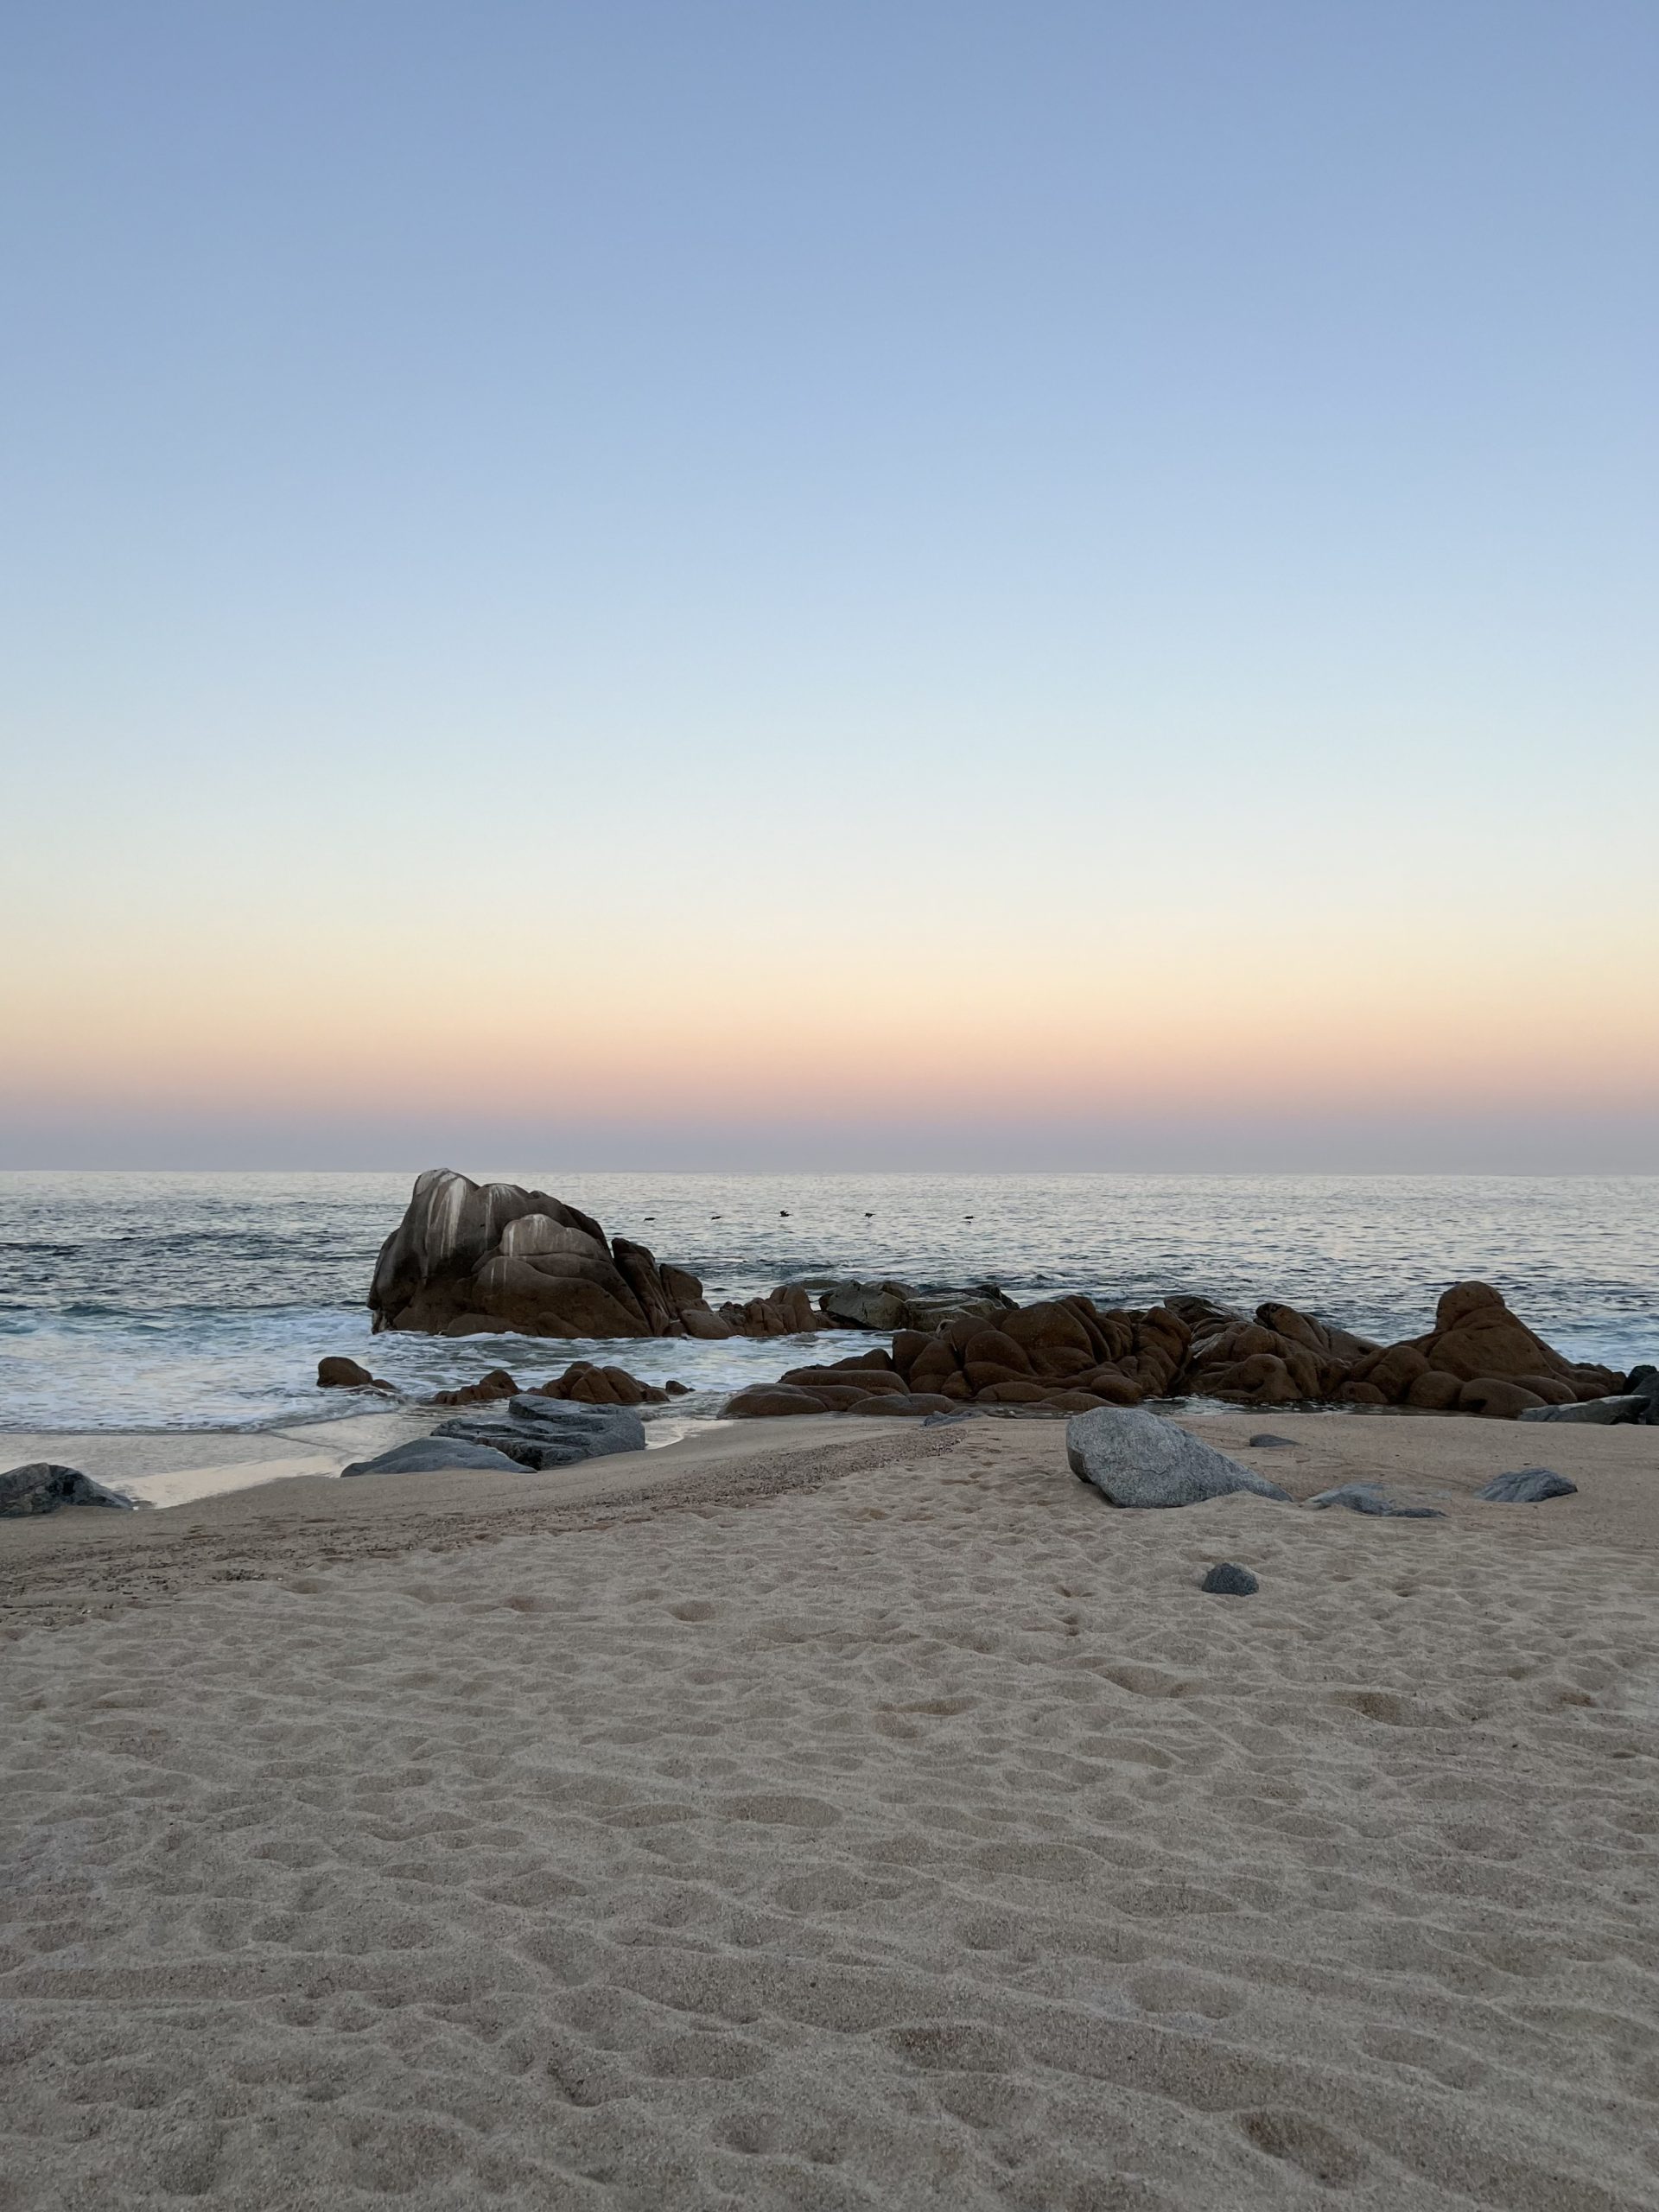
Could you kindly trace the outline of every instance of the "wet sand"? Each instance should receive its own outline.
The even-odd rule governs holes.
[[[1190,1422],[1301,1497],[1363,1473],[1445,1509],[1441,1522],[1382,1522],[1239,1497],[1169,1514],[1116,1512],[1066,1471],[1061,1423],[977,1421],[933,1430],[866,1419],[748,1425],[560,1474],[288,1479],[147,1515],[79,1511],[0,1526],[0,1824],[10,1878],[0,1940],[1,2207],[377,2204],[1140,2207],[1421,2206],[1598,2212],[1658,2202],[1659,1432],[1255,1414]],[[1580,1495],[1534,1508],[1474,1501],[1491,1473],[1541,1462],[1574,1477]],[[1204,1598],[1196,1580],[1219,1557],[1256,1570],[1256,1599]]]

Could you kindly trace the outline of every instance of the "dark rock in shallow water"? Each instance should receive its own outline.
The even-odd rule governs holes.
[[[67,1506],[98,1506],[131,1510],[136,1502],[97,1484],[79,1471],[54,1463],[33,1461],[0,1473],[0,1516],[13,1517],[52,1513]]]
[[[1252,1572],[1233,1562],[1221,1562],[1211,1567],[1202,1580],[1199,1587],[1204,1593],[1247,1597],[1259,1592],[1259,1580]]]
[[[317,1381],[319,1388],[367,1389],[391,1394],[393,1389],[391,1384],[373,1376],[358,1362],[345,1356],[327,1356],[319,1360]]]
[[[1310,1507],[1319,1510],[1333,1507],[1344,1508],[1365,1516],[1382,1517],[1433,1518],[1445,1517],[1441,1510],[1424,1505],[1405,1504],[1394,1499],[1375,1484],[1357,1482],[1338,1486],[1306,1501]]]
[[[1176,1425],[1136,1408],[1102,1408],[1067,1421],[1067,1454],[1073,1472],[1096,1487],[1114,1505],[1135,1508],[1185,1506],[1239,1491],[1288,1503],[1287,1493],[1258,1474],[1208,1446]]]
[[[447,1440],[436,1436],[413,1440],[369,1459],[349,1464],[341,1470],[342,1477],[461,1470],[483,1471],[523,1471],[519,1463],[499,1452],[465,1440]]]
[[[1549,1499],[1577,1493],[1578,1485],[1569,1478],[1552,1471],[1541,1468],[1529,1468],[1501,1474],[1475,1493],[1478,1498],[1491,1502],[1525,1503],[1544,1502]]]
[[[509,1402],[506,1419],[454,1420],[440,1424],[432,1435],[486,1446],[533,1471],[545,1471],[601,1456],[645,1449],[645,1427],[638,1414],[625,1408],[596,1406],[522,1395]]]

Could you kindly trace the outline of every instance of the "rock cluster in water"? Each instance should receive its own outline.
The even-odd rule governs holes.
[[[922,1294],[899,1283],[828,1285],[816,1306],[805,1285],[783,1285],[766,1297],[710,1307],[696,1275],[658,1261],[646,1246],[607,1233],[596,1219],[546,1192],[502,1183],[479,1184],[450,1170],[429,1170],[418,1177],[404,1217],[380,1250],[368,1295],[375,1327],[456,1336],[510,1332],[554,1338],[687,1337],[705,1339],[799,1334],[837,1327],[931,1326],[944,1317],[994,1312],[1012,1303],[990,1286],[963,1293]]]
[[[1625,1378],[1603,1367],[1568,1362],[1524,1326],[1488,1285],[1465,1282],[1441,1296],[1433,1328],[1421,1337],[1386,1348],[1273,1301],[1247,1316],[1198,1298],[1175,1296],[1147,1312],[1103,1310],[1079,1296],[944,1323],[931,1333],[898,1331],[890,1353],[869,1352],[826,1366],[803,1366],[735,1395],[726,1411],[741,1418],[836,1411],[925,1415],[969,1402],[986,1407],[1026,1407],[1071,1414],[1174,1395],[1200,1395],[1249,1407],[1322,1403],[1546,1418],[1606,1403],[1612,1419],[1659,1421],[1659,1393],[1624,1392]]]

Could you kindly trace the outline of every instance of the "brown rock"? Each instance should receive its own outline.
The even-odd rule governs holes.
[[[1425,1368],[1413,1381],[1405,1394],[1405,1403],[1421,1410],[1440,1412],[1451,1410],[1456,1406],[1462,1386],[1455,1376]]]
[[[512,1376],[504,1368],[488,1371],[475,1383],[435,1394],[429,1402],[435,1405],[449,1406],[490,1402],[518,1395],[518,1386]]]
[[[728,1418],[775,1418],[788,1415],[820,1414],[827,1409],[818,1398],[809,1391],[771,1383],[748,1387],[728,1400],[723,1411]]]
[[[1308,1355],[1299,1346],[1287,1347],[1297,1363],[1294,1370],[1286,1358],[1271,1351],[1257,1350],[1224,1366],[1192,1373],[1190,1387],[1225,1401],[1256,1406],[1287,1405],[1308,1400],[1318,1393],[1310,1384]]]
[[[1522,1411],[1543,1404],[1543,1401],[1529,1389],[1507,1378],[1481,1377],[1470,1379],[1461,1385],[1457,1403],[1458,1410],[1494,1419],[1516,1419]]]
[[[1062,1303],[1044,1301],[1015,1310],[1003,1316],[999,1328],[1028,1352],[1036,1346],[1070,1346],[1088,1354],[1096,1351],[1081,1316]]]
[[[318,1388],[370,1389],[384,1392],[392,1392],[391,1384],[373,1376],[356,1361],[343,1356],[327,1356],[319,1361],[317,1380]]]

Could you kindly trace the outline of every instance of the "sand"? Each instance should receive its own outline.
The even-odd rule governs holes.
[[[1294,1448],[1249,1454],[1299,1497],[1363,1472],[1446,1505],[1442,1522],[1380,1522],[1237,1497],[1173,1513],[1117,1513],[1067,1473],[1058,1424],[978,1422],[931,1431],[868,1420],[759,1425],[556,1475],[289,1480],[149,1516],[80,1512],[0,1528],[1,2207],[264,2206],[1228,2208],[1332,2205],[1586,2212],[1658,2203],[1659,1432],[1258,1414],[1192,1424],[1229,1449],[1269,1427]],[[1541,1460],[1574,1476],[1580,1495],[1533,1509],[1486,1506],[1469,1495],[1492,1471]],[[1258,1572],[1255,1599],[1204,1598],[1195,1582],[1220,1557]]]

